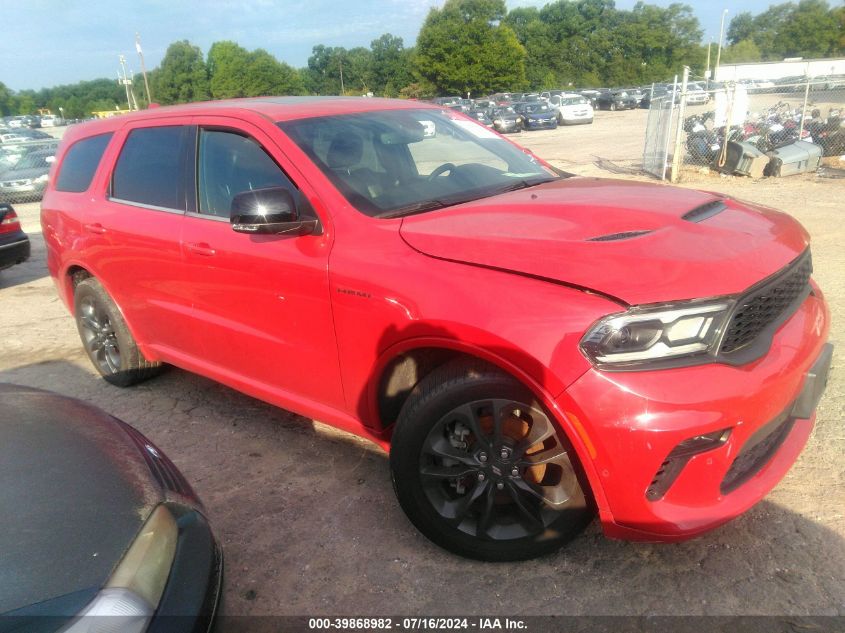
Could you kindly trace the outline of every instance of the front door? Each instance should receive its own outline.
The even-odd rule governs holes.
[[[295,236],[234,233],[229,222],[232,199],[240,192],[269,187],[285,187],[295,196],[300,187],[289,175],[293,170],[269,136],[252,124],[228,117],[197,117],[196,210],[187,214],[182,232],[186,280],[197,328],[195,340],[208,373],[224,381],[291,396],[315,400],[342,410],[344,404],[328,284],[328,257],[331,243],[327,231],[319,235]]]

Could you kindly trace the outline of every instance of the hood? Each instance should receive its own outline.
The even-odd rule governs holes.
[[[114,418],[80,401],[37,390],[0,383],[0,495],[0,614],[51,600],[71,612],[80,609],[106,581],[162,495],[136,446]]]
[[[709,193],[647,183],[574,177],[403,219],[399,233],[413,249],[433,257],[524,274],[597,291],[632,305],[736,294],[787,265],[805,250],[809,238],[800,225],[786,214],[741,203]]]

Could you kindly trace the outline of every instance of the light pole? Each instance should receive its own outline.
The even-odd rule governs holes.
[[[720,24],[719,45],[718,45],[716,62],[714,72],[714,80],[717,79],[719,67],[720,67],[720,59],[723,42],[724,28],[724,21],[726,16],[728,12],[728,9],[724,9],[722,13]]]
[[[64,114],[64,110],[62,106],[58,106],[60,107],[58,108],[61,116],[62,122],[63,125],[64,123],[65,125],[66,121]]]

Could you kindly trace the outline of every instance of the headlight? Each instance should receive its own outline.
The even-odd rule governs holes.
[[[505,123],[503,119],[495,119],[494,122],[494,124],[502,126]]]
[[[158,606],[168,578],[175,554],[178,530],[175,519],[165,505],[159,505],[150,516],[103,588],[92,601],[67,628],[63,629],[63,633],[106,633],[119,630],[124,633],[140,633],[146,630],[150,619]],[[88,616],[112,616],[105,618]]]
[[[581,348],[590,359],[599,366],[621,367],[705,353],[715,347],[732,304],[728,300],[713,302],[652,307],[634,307],[625,313],[608,316],[596,323],[581,340]]]

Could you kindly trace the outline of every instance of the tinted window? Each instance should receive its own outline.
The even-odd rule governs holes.
[[[112,136],[112,132],[87,138],[79,141],[70,147],[65,156],[56,183],[56,190],[66,192],[73,192],[77,193],[86,191],[90,185],[106,147]]]
[[[255,140],[233,132],[214,130],[200,130],[198,182],[199,190],[199,209],[200,213],[230,218],[231,203],[234,196],[241,192],[271,187],[283,187],[291,191],[294,187],[278,166]]]
[[[114,171],[112,183],[112,198],[171,209],[185,210],[182,166],[183,162],[183,151],[187,128],[183,126],[164,126],[160,127],[136,129],[130,133],[124,145]]]

